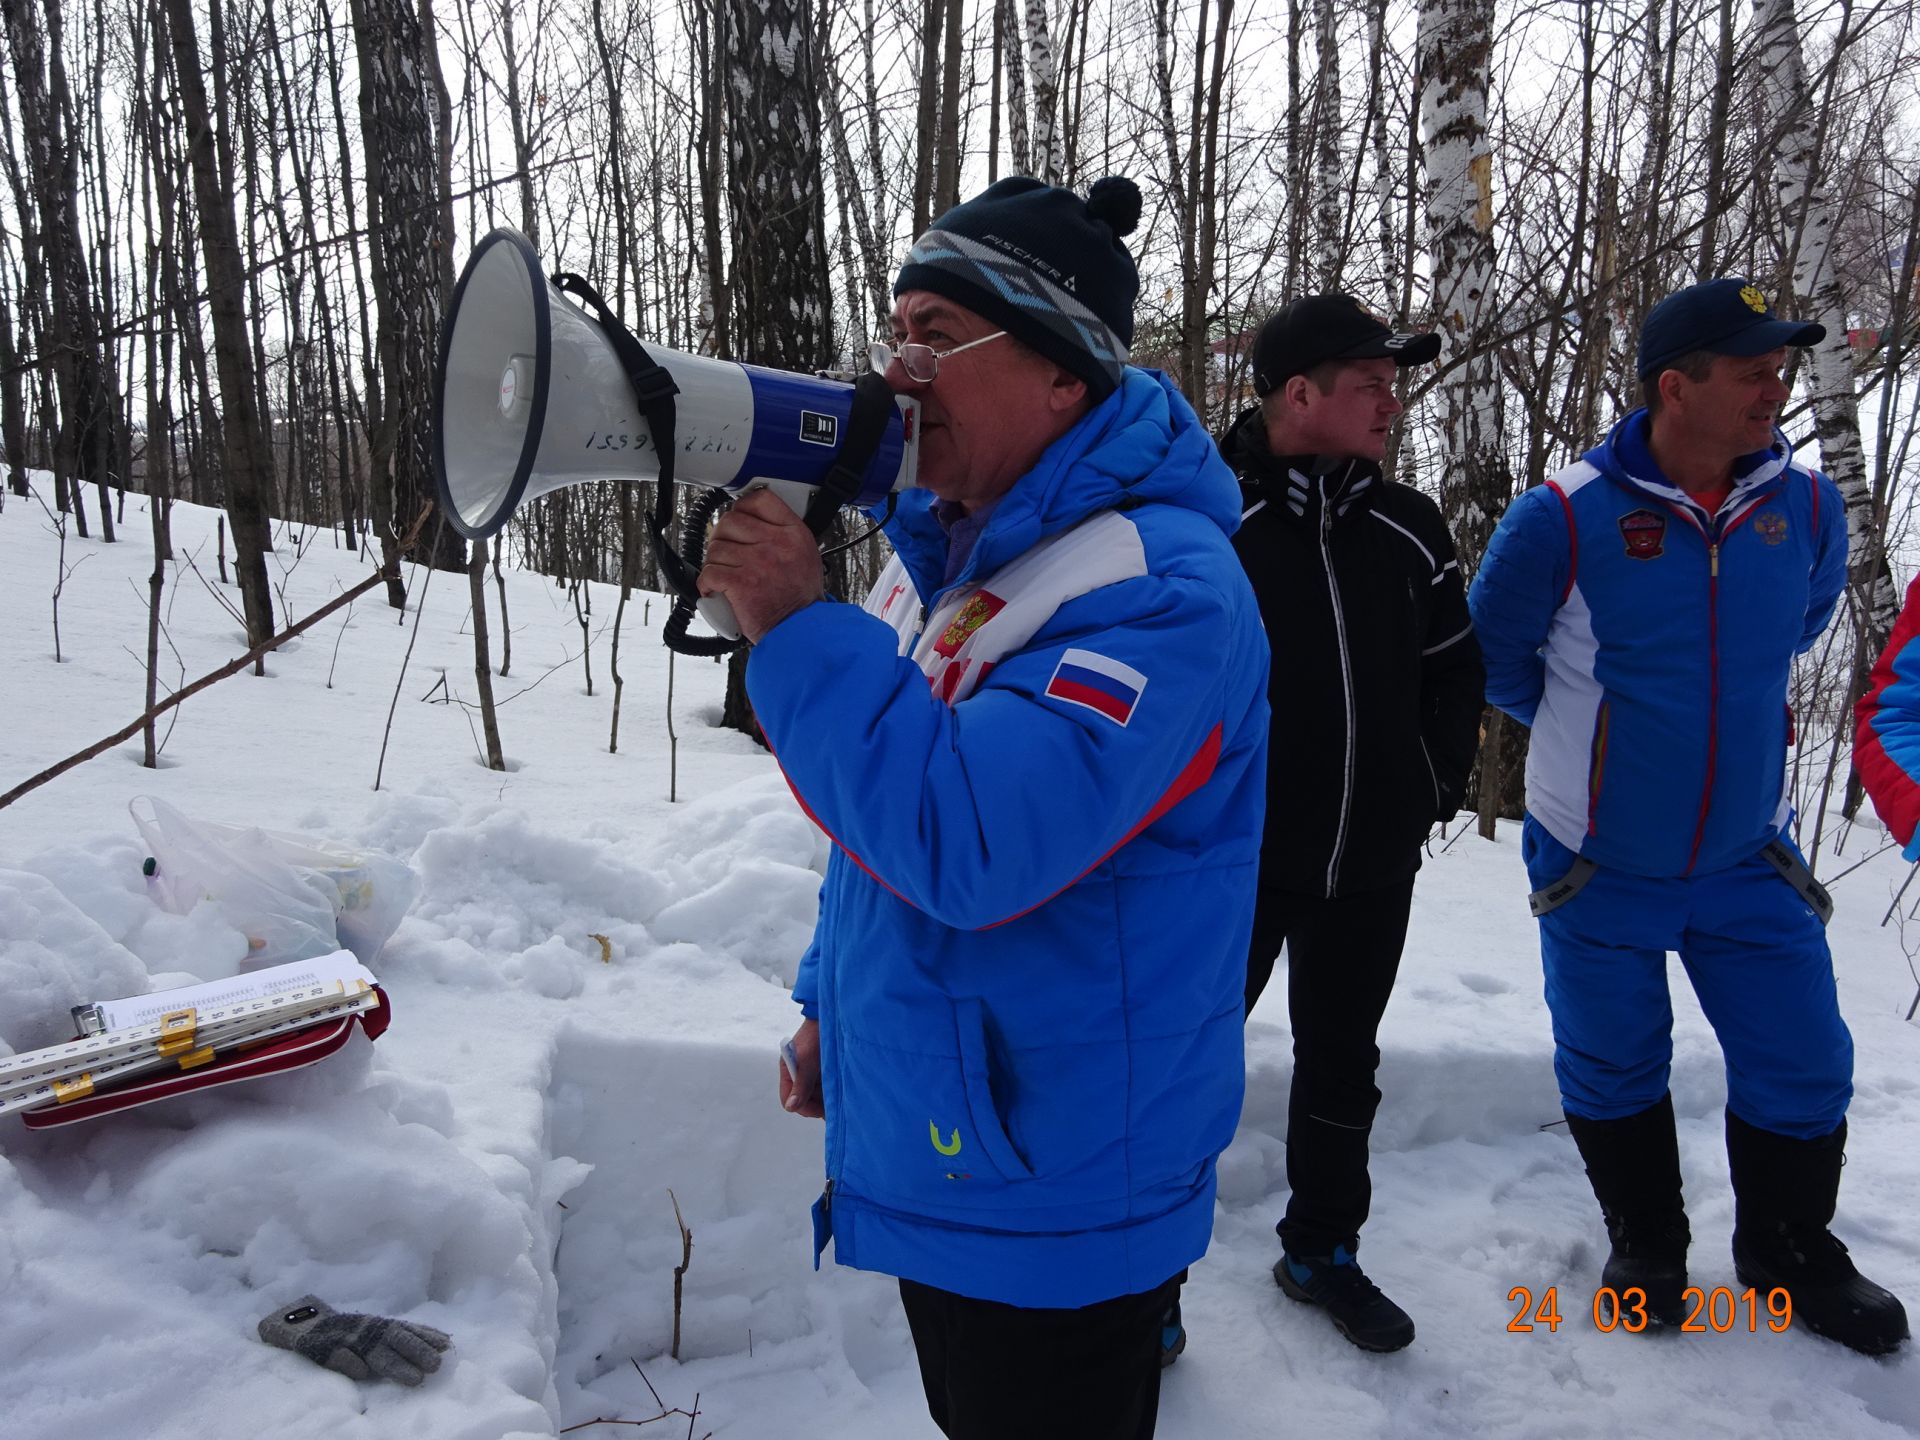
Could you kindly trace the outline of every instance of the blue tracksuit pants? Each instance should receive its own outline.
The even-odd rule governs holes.
[[[1668,1090],[1672,1045],[1666,955],[1677,952],[1725,1057],[1729,1109],[1752,1126],[1805,1140],[1831,1133],[1844,1118],[1852,1092],[1853,1043],[1838,1008],[1831,956],[1819,917],[1760,855],[1711,874],[1659,879],[1600,868],[1577,895],[1539,920],[1546,992],[1556,1046],[1555,1069],[1565,1110],[1595,1121],[1622,1118],[1654,1106]],[[1577,858],[1529,814],[1523,831],[1523,857],[1535,891],[1562,879]]]

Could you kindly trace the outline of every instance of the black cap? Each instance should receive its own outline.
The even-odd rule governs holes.
[[[1355,297],[1341,293],[1305,296],[1285,304],[1264,323],[1255,340],[1252,353],[1255,392],[1264,398],[1289,380],[1327,361],[1391,358],[1400,366],[1429,363],[1438,357],[1442,337],[1431,332],[1397,332],[1368,312]]]
[[[1667,295],[1650,310],[1640,331],[1637,374],[1645,380],[1684,355],[1698,351],[1742,357],[1760,355],[1779,348],[1812,346],[1826,337],[1824,325],[1780,319],[1774,315],[1765,294],[1747,278],[1734,276],[1699,283]]]
[[[1122,239],[1137,227],[1143,201],[1137,186],[1126,178],[1109,176],[1095,182],[1086,198],[1030,177],[1008,177],[942,215],[914,244],[892,291],[927,290],[961,304],[1086,381],[1096,403],[1118,387],[1134,334],[1134,304],[1138,287],[1136,266]]]

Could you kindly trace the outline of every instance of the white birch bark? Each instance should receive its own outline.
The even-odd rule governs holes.
[[[1420,109],[1427,179],[1426,215],[1433,290],[1433,318],[1447,340],[1443,361],[1470,356],[1452,369],[1440,388],[1447,463],[1441,506],[1454,534],[1463,570],[1475,568],[1511,492],[1500,431],[1500,388],[1494,355],[1480,341],[1494,316],[1491,157],[1486,123],[1493,0],[1420,0],[1417,43]]]
[[[1065,169],[1064,151],[1060,126],[1057,122],[1057,85],[1054,49],[1050,31],[1047,0],[1027,0],[1025,14],[1033,75],[1033,101],[1034,119],[1033,158],[1037,175],[1049,185],[1059,185]]]
[[[1819,127],[1805,69],[1794,0],[1754,0],[1763,137],[1773,144],[1773,182],[1793,264],[1792,284],[1801,316],[1826,327],[1826,337],[1807,354],[1807,382],[1823,469],[1842,492],[1848,521],[1849,578],[1860,617],[1862,651],[1877,656],[1891,631],[1900,607],[1874,513],[1873,492],[1861,442],[1854,368],[1848,337],[1848,307],[1844,281],[1833,255],[1836,209],[1826,192],[1820,161]]]
[[[1316,37],[1317,85],[1314,196],[1317,266],[1320,290],[1339,289],[1342,268],[1343,226],[1341,145],[1342,103],[1337,31],[1333,0],[1316,0]]]
[[[1007,110],[1011,168],[1014,175],[1029,176],[1035,174],[1028,118],[1024,48],[1014,10],[1016,0],[997,0],[996,21],[1001,33],[1003,62],[1007,73]]]

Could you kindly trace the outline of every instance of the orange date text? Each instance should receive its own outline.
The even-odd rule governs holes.
[[[1782,1333],[1791,1326],[1793,1297],[1786,1289],[1776,1287],[1762,1296],[1754,1287],[1738,1292],[1723,1286],[1707,1290],[1689,1285],[1682,1294],[1687,1313],[1677,1328],[1683,1333],[1729,1333],[1743,1328],[1748,1333],[1759,1333],[1763,1322],[1767,1332]],[[1618,1291],[1606,1285],[1594,1290],[1589,1308],[1594,1327],[1606,1334],[1621,1330],[1636,1334],[1658,1324],[1647,1309],[1645,1292],[1637,1286]],[[1566,1320],[1561,1312],[1557,1286],[1548,1286],[1537,1299],[1531,1287],[1517,1286],[1508,1292],[1507,1302],[1517,1308],[1506,1326],[1507,1333],[1528,1334],[1542,1328],[1554,1334]]]

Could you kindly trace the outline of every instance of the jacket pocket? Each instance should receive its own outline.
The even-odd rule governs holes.
[[[970,1116],[979,1146],[1006,1180],[1032,1179],[1034,1171],[1016,1149],[1003,1123],[992,1092],[990,1060],[985,1027],[986,1014],[983,1002],[977,996],[953,1001],[960,1052],[962,1073]]]

